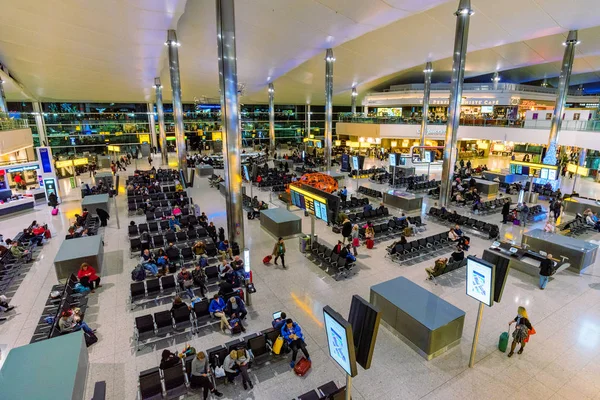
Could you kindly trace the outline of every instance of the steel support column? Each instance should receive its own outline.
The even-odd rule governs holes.
[[[422,110],[422,117],[420,137],[420,146],[425,146],[425,139],[427,132],[428,118],[428,114],[430,98],[431,81],[431,77],[433,70],[431,62],[427,62],[424,71],[424,92]],[[420,156],[423,157],[423,149]]]
[[[458,9],[455,14],[457,18],[455,36],[453,59],[453,68],[451,82],[451,89],[449,107],[449,113],[446,131],[444,152],[443,157],[443,166],[440,191],[440,206],[447,206],[450,204],[451,194],[451,181],[456,161],[457,152],[456,150],[461,107],[462,94],[469,28],[470,17],[473,13],[470,0],[460,0]]]
[[[335,60],[333,54],[333,50],[330,48],[326,50],[325,91],[325,143],[324,147],[325,153],[325,169],[328,170],[331,168],[332,147],[332,107],[333,85],[333,64]]]
[[[273,83],[268,83],[269,107],[268,111],[269,115],[269,146],[272,154],[274,155],[276,146],[274,119],[275,121],[274,112],[274,87]]]
[[[356,99],[358,95],[356,87],[352,87],[351,98],[351,112],[353,118],[356,114]]]
[[[150,103],[147,103],[147,111],[149,127],[151,143],[150,143],[152,147],[157,147],[156,128],[154,113],[154,105],[152,102],[148,102]]]
[[[562,62],[558,85],[556,100],[552,118],[548,145],[545,156],[543,160],[543,164],[554,165],[557,163],[556,152],[558,145],[559,135],[562,123],[564,109],[568,92],[570,78],[572,70],[575,51],[575,46],[579,43],[577,30],[569,31],[567,40],[563,43],[565,50]]]
[[[311,107],[310,103],[307,103],[306,108],[306,126],[305,139],[309,139],[310,138],[311,126]],[[305,141],[304,144],[304,150],[306,153],[307,149],[307,143],[309,143]]]
[[[216,0],[217,35],[220,90],[224,152],[224,175],[226,190],[227,231],[230,242],[237,242],[241,249],[245,248],[244,232],[241,163],[240,149],[241,145],[241,135],[238,94],[236,49],[234,0]]]
[[[33,102],[32,104],[35,117],[35,121],[38,134],[40,143],[40,146],[48,146],[47,139],[47,135],[45,123],[43,116],[42,106],[40,102]]]
[[[155,92],[157,113],[159,130],[159,140],[161,152],[162,164],[166,166],[168,165],[168,157],[166,135],[164,119],[164,111],[162,99],[162,87],[161,82],[159,77],[155,77]]]
[[[187,173],[186,156],[186,147],[181,94],[181,88],[178,51],[180,44],[177,40],[176,30],[168,30],[168,34],[166,44],[168,48],[168,53],[170,77],[172,92],[172,96],[173,112],[177,154],[178,162],[178,169],[182,169]]]

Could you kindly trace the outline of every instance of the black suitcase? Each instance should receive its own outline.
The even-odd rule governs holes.
[[[341,227],[337,226],[333,226],[332,231],[337,234],[341,234]]]
[[[86,347],[90,347],[90,346],[98,341],[98,339],[96,335],[94,333],[90,334],[84,332],[85,344],[86,342]]]

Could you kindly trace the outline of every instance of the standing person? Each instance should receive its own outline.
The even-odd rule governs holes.
[[[56,193],[52,192],[48,197],[48,201],[49,205],[53,207],[55,210],[58,204],[58,199]]]
[[[151,155],[149,153],[148,159],[149,165],[152,166],[152,164],[153,160]]]
[[[340,197],[343,202],[346,202],[347,200],[347,188],[345,185],[342,190],[340,192]]]
[[[101,222],[101,227],[105,227],[107,226],[107,222],[110,218],[110,216],[107,211],[104,210],[100,208],[96,208],[96,213],[98,216]]]
[[[77,276],[79,280],[82,285],[87,287],[91,290],[91,294],[95,292],[95,288],[101,287],[100,282],[100,277],[96,275],[96,271],[92,266],[87,263],[82,263],[78,272]]]
[[[192,361],[191,368],[190,384],[192,388],[199,388],[203,389],[203,399],[206,400],[208,396],[209,391],[217,397],[223,397],[222,393],[216,390],[210,378],[208,366],[208,361],[204,352],[200,351],[196,355]]]
[[[281,258],[282,265],[285,270],[285,267],[286,269],[284,256],[285,256],[286,249],[284,241],[282,237],[279,237],[278,240],[275,245],[273,250],[273,254],[275,257],[274,264],[278,266],[277,262],[278,258]]]
[[[529,209],[525,202],[523,202],[522,206],[519,212],[519,217],[521,221],[523,227],[527,226],[526,225],[527,219],[528,219]]]
[[[359,234],[359,228],[358,224],[354,224],[352,228],[351,236],[352,238],[352,247],[354,256],[358,256],[357,249],[360,245]]]
[[[554,217],[557,222],[561,214],[562,206],[562,202],[558,198],[553,204],[552,210],[554,213]]]
[[[549,278],[552,274],[554,270],[554,263],[552,260],[552,254],[547,254],[546,258],[540,262],[540,273],[539,271],[540,278],[540,290],[544,290],[548,282]]]
[[[508,199],[506,199],[503,205],[501,213],[502,213],[502,218],[503,216],[502,223],[504,224],[507,222],[508,216],[510,213],[510,200]]]
[[[286,324],[281,328],[281,334],[286,342],[288,343],[290,349],[292,349],[292,360],[290,364],[291,368],[294,368],[297,355],[299,349],[302,351],[306,358],[310,361],[310,356],[306,348],[306,345],[303,339],[302,331],[300,326],[290,318],[286,320]]]
[[[516,323],[515,331],[512,332],[513,339],[508,357],[512,357],[517,344],[518,343],[522,344],[517,354],[522,354],[525,346],[529,339],[530,334],[536,333],[531,324],[528,318],[527,312],[525,308],[519,305],[518,310],[518,315],[514,319],[509,322],[509,327],[514,323]]]
[[[352,224],[348,218],[346,218],[343,223],[341,232],[343,237],[343,243],[345,244],[347,238],[349,243],[351,241],[352,229],[353,229]]]

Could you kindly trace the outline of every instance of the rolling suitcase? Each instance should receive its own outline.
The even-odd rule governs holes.
[[[272,258],[272,257],[273,256],[269,255],[265,257],[264,256],[263,263],[264,264],[269,264],[271,262]]]
[[[311,366],[311,361],[303,357],[296,363],[294,367],[294,371],[297,375],[301,377],[306,375],[306,373],[310,370]]]
[[[58,215],[59,210],[58,208],[54,208],[53,210],[52,208],[51,215],[55,216]]]
[[[342,233],[341,232],[341,227],[337,226],[333,226],[332,228],[332,232],[338,234]]]
[[[367,249],[372,249],[374,246],[374,241],[371,239],[367,239],[366,241],[366,245]]]
[[[499,339],[498,348],[501,352],[505,352],[508,346],[509,338],[510,324],[507,332],[503,332],[500,336]]]

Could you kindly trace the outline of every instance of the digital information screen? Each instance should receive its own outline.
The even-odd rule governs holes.
[[[328,215],[327,200],[302,189],[290,186],[290,196],[292,205],[300,208],[314,215],[319,219],[328,222]]]
[[[357,374],[354,346],[354,342],[352,338],[352,329],[350,324],[328,306],[326,306],[323,310],[326,334],[328,343],[329,353],[333,360],[345,370],[347,374],[353,377]]]
[[[244,179],[248,182],[250,182],[250,177],[247,164],[242,166],[244,177]]]
[[[548,169],[544,168],[541,170],[540,177],[542,179],[548,179]]]
[[[389,155],[389,166],[394,167],[396,166],[396,154],[393,153]]]
[[[353,170],[359,170],[359,157],[357,156],[352,156],[352,166]]]
[[[432,161],[432,152],[428,151],[426,151],[425,150],[424,155],[425,156],[424,161],[427,163],[431,163]]]
[[[548,170],[548,179],[551,180],[556,180],[557,178],[557,170]]]
[[[483,260],[471,256],[467,257],[466,280],[466,294],[471,297],[489,306],[492,306],[494,297],[494,292],[495,266],[492,264]]]

